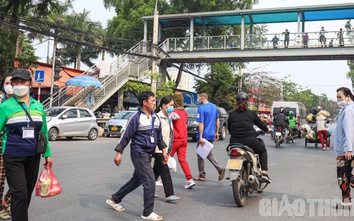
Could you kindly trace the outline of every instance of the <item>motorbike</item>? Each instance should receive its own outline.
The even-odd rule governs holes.
[[[289,131],[285,139],[286,139],[286,143],[289,143],[291,140],[293,144],[295,140],[298,136],[298,133],[299,129],[300,128],[296,127],[296,130],[293,130]]]
[[[229,171],[229,178],[226,178],[231,181],[232,185],[234,199],[238,207],[243,207],[247,205],[247,199],[248,195],[256,191],[259,193],[263,192],[263,191],[269,183],[263,180],[262,179],[262,171],[258,154],[257,154],[248,146],[237,143],[232,143],[227,146],[226,150],[229,157],[226,169],[230,170]],[[256,131],[258,136],[263,134],[264,136],[264,131]],[[263,145],[264,141],[260,138],[257,138]]]
[[[276,145],[276,148],[279,148],[280,146],[284,141],[285,136],[285,132],[283,128],[281,127],[277,127],[275,128],[274,141]]]

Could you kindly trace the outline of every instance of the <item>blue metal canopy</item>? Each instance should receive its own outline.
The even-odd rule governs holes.
[[[311,21],[334,20],[339,20],[354,19],[354,4],[350,3],[351,4],[335,4],[327,5],[307,6],[301,7],[262,9],[240,10],[207,12],[164,15],[159,15],[159,22],[162,28],[167,28],[186,27],[190,25],[190,20],[193,19],[194,26],[202,26],[204,22],[205,26],[241,25],[242,21],[242,16],[244,16],[244,24],[260,24],[273,23],[298,22],[299,17],[301,22]],[[144,16],[142,20],[153,20],[153,16]]]

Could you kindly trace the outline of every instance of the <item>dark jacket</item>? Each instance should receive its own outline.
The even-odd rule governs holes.
[[[230,134],[232,138],[241,138],[252,137],[256,137],[256,133],[254,128],[253,125],[257,126],[264,131],[268,131],[268,127],[262,122],[258,116],[255,111],[247,110],[243,112],[239,112],[235,110],[236,111],[232,111],[229,115],[228,122],[228,129]]]
[[[278,114],[274,117],[273,124],[276,127],[285,127],[287,126],[289,122],[287,116],[286,116],[283,114]]]

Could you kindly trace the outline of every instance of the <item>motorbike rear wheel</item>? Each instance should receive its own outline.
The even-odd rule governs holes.
[[[276,143],[276,148],[279,148],[280,146],[280,140],[277,140]]]
[[[244,167],[242,167],[240,171],[240,175],[237,179],[232,181],[232,187],[233,191],[234,199],[238,207],[244,207],[247,203],[248,192],[247,181],[248,180],[247,173]]]

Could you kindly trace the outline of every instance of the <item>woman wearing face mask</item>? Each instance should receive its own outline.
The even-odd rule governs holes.
[[[337,178],[339,186],[342,192],[342,205],[348,206],[352,205],[350,191],[350,182],[352,175],[352,153],[354,145],[354,108],[353,95],[349,89],[345,87],[337,88],[337,101],[338,105],[342,108],[337,118],[337,124],[335,132],[334,149],[337,155]]]
[[[0,106],[0,131],[4,131],[2,146],[2,150],[7,181],[11,192],[12,202],[11,200],[12,221],[24,221],[28,220],[28,209],[33,191],[37,180],[41,155],[36,153],[37,139],[37,134],[34,130],[39,130],[45,134],[48,140],[48,131],[46,121],[46,117],[43,106],[29,95],[32,80],[30,72],[24,69],[18,69],[13,72],[11,82],[15,96],[9,99]],[[46,152],[42,156],[45,157],[45,168],[52,167],[51,152],[48,141]],[[24,108],[27,110],[34,122],[35,128],[26,115]]]
[[[168,154],[170,154],[172,146],[173,134],[173,125],[169,116],[173,112],[173,108],[174,102],[172,98],[168,96],[164,96],[161,100],[159,105],[156,111],[159,118],[161,122],[162,133],[163,139],[167,146],[168,150]],[[155,153],[155,159],[153,169],[155,176],[155,181],[160,175],[162,181],[166,199],[166,202],[172,202],[180,198],[174,195],[173,183],[168,165],[163,163],[163,156],[162,151],[156,148]]]
[[[11,78],[12,78],[11,74],[7,74],[5,78],[3,80],[2,84],[1,84],[3,88],[4,93],[5,91],[5,96],[3,98],[1,102],[2,103],[15,95],[13,93],[13,88],[11,84]]]
[[[5,178],[6,178],[4,165],[3,160],[3,156],[1,152],[1,146],[0,147],[0,199],[2,199],[2,201],[0,205],[0,219],[6,220],[11,219],[11,211],[10,207],[11,199],[11,192],[12,191],[8,190],[4,198],[3,197],[5,185]],[[9,99],[9,98],[13,97],[13,89],[11,83],[11,79],[12,77],[9,73],[3,80],[2,86],[5,93],[5,94],[1,102],[2,103]],[[2,134],[1,137],[2,139]],[[1,140],[0,143],[1,144]]]

